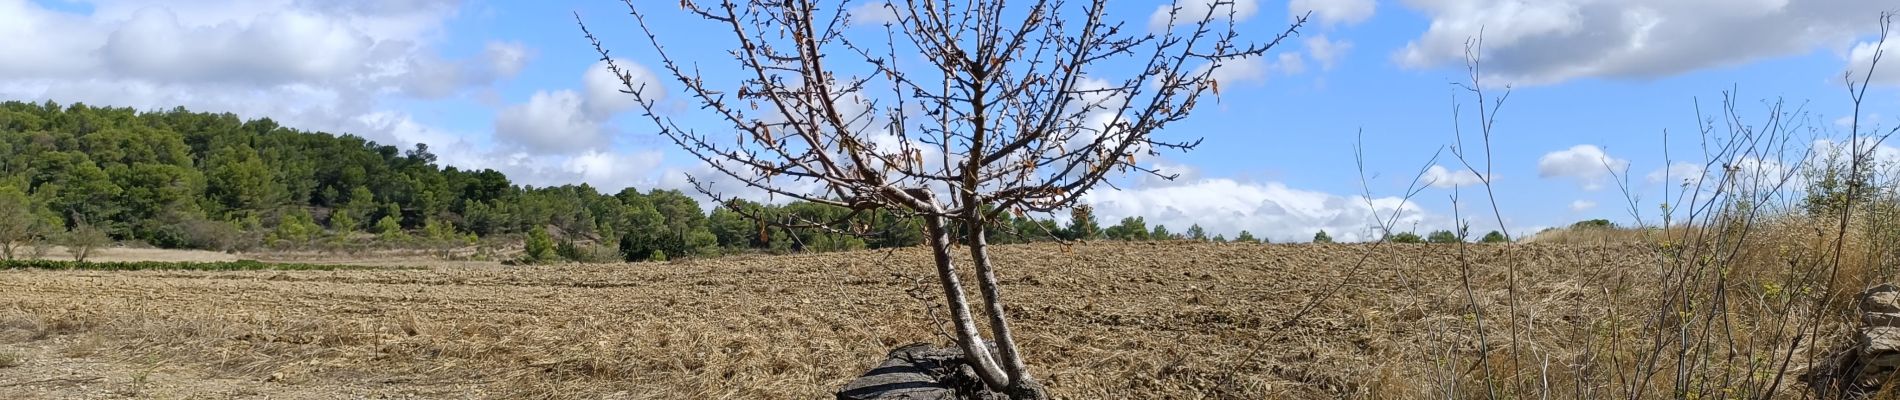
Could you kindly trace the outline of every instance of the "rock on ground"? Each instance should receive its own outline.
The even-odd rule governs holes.
[[[940,348],[922,342],[899,347],[891,351],[884,362],[848,384],[836,393],[836,399],[844,400],[999,399],[1008,397],[987,390],[971,368],[964,361],[964,354],[957,348]]]

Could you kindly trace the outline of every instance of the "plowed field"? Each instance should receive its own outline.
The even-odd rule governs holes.
[[[744,398],[824,398],[898,345],[919,341],[948,342],[925,309],[940,299],[925,250],[914,249],[614,265],[510,266],[495,264],[418,262],[409,270],[200,272],[0,271],[0,398]],[[1032,370],[1060,398],[1318,398],[1428,395],[1431,375],[1457,369],[1434,366],[1434,359],[1473,351],[1466,294],[1461,283],[1457,245],[1276,245],[1136,243],[1001,246],[996,254],[1010,310]],[[1635,247],[1530,245],[1469,247],[1474,299],[1494,315],[1504,312],[1506,260],[1520,268],[1519,301],[1532,329],[1577,330],[1602,313],[1586,294],[1649,280],[1650,251]]]

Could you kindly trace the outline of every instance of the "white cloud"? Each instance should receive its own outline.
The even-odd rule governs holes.
[[[1862,114],[1859,119],[1860,128],[1865,132],[1870,129],[1876,130],[1884,124],[1892,123],[1887,120],[1879,112]],[[1853,128],[1856,121],[1853,115],[1845,115],[1838,118],[1833,121],[1836,126],[1840,128],[1847,129]]]
[[[638,103],[633,94],[622,92],[626,87],[618,76],[609,70],[605,61],[600,61],[589,67],[582,76],[586,96],[585,100],[588,112],[601,119],[637,107]],[[617,59],[613,63],[631,80],[634,90],[639,90],[651,101],[663,100],[667,93],[663,84],[651,71],[638,63],[626,60]]]
[[[1171,19],[1176,28],[1183,28],[1199,22],[1202,18],[1211,15],[1216,20],[1227,20],[1230,16],[1237,22],[1248,19],[1258,12],[1258,0],[1177,0],[1171,5],[1161,5],[1150,15],[1149,30],[1157,32],[1167,30]],[[1216,4],[1223,5],[1218,9],[1214,9]],[[1179,12],[1174,10],[1179,6]]]
[[[511,77],[519,73],[526,65],[528,61],[533,55],[533,51],[520,42],[488,42],[485,46],[482,56],[487,65],[488,70],[502,77]]]
[[[1811,142],[1809,158],[1803,162],[1806,166],[1816,168],[1825,167],[1829,165],[1843,165],[1851,161],[1852,154],[1848,152],[1850,146],[1846,143],[1839,142],[1829,139],[1818,139]],[[1900,149],[1875,140],[1863,138],[1859,153],[1872,154],[1869,160],[1877,170],[1900,166]]]
[[[180,0],[87,0],[91,13],[66,12],[24,0],[0,0],[0,54],[0,97],[30,101],[47,100],[149,109],[181,107],[203,112],[229,112],[248,118],[269,117],[286,126],[357,135],[391,145],[412,146],[424,132],[444,133],[422,127],[404,113],[384,108],[383,102],[396,95],[435,97],[486,84],[518,72],[519,66],[498,65],[480,57],[463,60],[443,60],[435,47],[446,21],[457,13],[458,2],[450,0],[379,1],[365,0],[322,1],[274,0],[219,2]],[[472,79],[468,71],[495,71],[481,79]],[[442,149],[452,143],[432,142]]]
[[[1394,197],[1372,198],[1370,208],[1365,197],[1340,195],[1291,188],[1279,182],[1254,183],[1225,179],[1204,179],[1167,186],[1151,186],[1117,190],[1102,188],[1085,195],[1083,201],[1095,207],[1098,218],[1106,225],[1128,216],[1142,216],[1149,225],[1165,225],[1177,231],[1198,224],[1211,235],[1220,234],[1232,237],[1243,229],[1277,242],[1306,241],[1318,230],[1325,230],[1336,239],[1343,241],[1360,241],[1377,238],[1374,228],[1399,211],[1394,230],[1427,229],[1446,229],[1452,225],[1447,218],[1428,213],[1416,204]]]
[[[1890,85],[1900,84],[1900,59],[1896,59],[1896,50],[1900,50],[1900,39],[1891,39],[1883,45],[1872,41],[1865,41],[1857,43],[1847,55],[1847,73],[1851,74],[1853,79],[1858,81],[1866,77],[1870,67],[1875,67],[1872,79],[1874,83]],[[1880,62],[1877,66],[1873,65],[1874,56],[1877,51],[1881,53]]]
[[[1539,159],[1538,167],[1540,178],[1573,178],[1580,182],[1586,190],[1599,190],[1607,177],[1614,171],[1620,172],[1626,170],[1629,164],[1627,160],[1617,159],[1610,156],[1597,146],[1587,144],[1574,146],[1568,149],[1548,153]]]
[[[1293,52],[1283,52],[1278,55],[1278,61],[1276,65],[1281,72],[1288,75],[1292,75],[1301,73],[1305,71],[1305,63],[1304,58],[1301,53]]]
[[[560,90],[552,92],[542,91],[534,94],[528,102],[511,106],[501,110],[495,115],[495,132],[498,139],[523,146],[530,153],[569,153],[603,147],[609,139],[602,131],[600,121],[586,111],[588,105],[579,94],[571,90]]]
[[[1353,43],[1343,39],[1335,41],[1330,40],[1324,35],[1315,35],[1304,39],[1307,53],[1324,69],[1329,70],[1351,50]]]
[[[1454,170],[1438,165],[1433,165],[1426,170],[1420,180],[1428,183],[1430,187],[1439,188],[1451,188],[1476,185],[1482,184],[1484,180],[1477,174],[1467,169],[1460,169]]]
[[[1405,0],[1405,4],[1430,18],[1429,29],[1394,54],[1395,60],[1406,67],[1425,68],[1449,65],[1462,66],[1466,40],[1483,35],[1485,69],[1489,79],[1518,84],[1549,84],[1583,77],[1650,78],[1668,76],[1705,68],[1734,65],[1760,59],[1801,53],[1825,46],[1848,46],[1857,36],[1877,29],[1875,16],[1894,7],[1891,1],[1845,0],[1557,0],[1535,1],[1507,0]]]
[[[1080,116],[1081,121],[1074,121],[1079,127],[1087,130],[1082,134],[1074,135],[1069,144],[1073,148],[1081,148],[1105,135],[1111,136],[1120,135],[1120,131],[1109,126],[1119,115],[1120,110],[1129,100],[1129,90],[1116,89],[1119,84],[1100,79],[1083,76],[1074,84],[1075,100],[1071,102],[1072,109],[1062,111],[1067,115],[1072,115],[1084,109],[1091,109]],[[1137,143],[1130,148],[1131,154],[1145,155],[1148,149],[1145,143]]]
[[[1701,164],[1686,162],[1675,162],[1664,168],[1660,168],[1647,174],[1646,179],[1653,184],[1671,184],[1695,187],[1704,176],[1704,169]]]
[[[1594,208],[1598,205],[1593,201],[1579,199],[1572,202],[1569,207],[1572,212],[1583,212]]]
[[[884,0],[863,0],[846,12],[850,15],[850,21],[852,25],[875,25],[894,24],[899,21],[899,17],[892,9],[887,7],[888,1]]]
[[[1376,6],[1374,0],[1291,0],[1289,4],[1289,18],[1296,17],[1311,11],[1313,19],[1324,25],[1343,24],[1351,25],[1360,23],[1370,18],[1374,14]]]
[[[481,54],[472,59],[451,60],[432,57],[421,57],[410,60],[405,72],[413,77],[403,80],[407,94],[423,98],[439,98],[454,95],[466,89],[487,86],[499,81],[512,78],[522,70],[533,55],[533,50],[518,42],[487,42]]]
[[[1186,185],[1201,181],[1199,170],[1193,166],[1161,160],[1156,160],[1148,167],[1164,175],[1177,175],[1172,180],[1146,173],[1139,174],[1138,181],[1141,187],[1160,187]]]
[[[109,34],[98,51],[107,70],[120,76],[142,78],[160,81],[208,81],[271,84],[331,81],[364,72],[378,42],[338,19],[297,10],[261,14],[241,23],[199,27],[184,25],[170,9],[153,7],[142,9]]]
[[[1245,57],[1226,61],[1210,74],[1210,78],[1221,84],[1257,83],[1265,80],[1269,67],[1268,62],[1261,60],[1261,57]]]
[[[526,102],[509,106],[497,112],[495,119],[495,137],[503,144],[519,146],[519,150],[534,154],[563,154],[584,157],[609,147],[613,140],[609,122],[617,115],[638,106],[634,95],[621,92],[624,84],[608,69],[605,60],[592,64],[582,75],[582,93],[572,90],[538,91]],[[665,99],[666,92],[656,77],[639,63],[616,59],[615,63],[651,101]]]

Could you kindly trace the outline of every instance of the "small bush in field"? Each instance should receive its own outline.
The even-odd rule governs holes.
[[[1394,243],[1424,243],[1424,240],[1417,234],[1409,232],[1400,232],[1388,236],[1387,241]]]
[[[1505,243],[1510,241],[1510,239],[1498,231],[1491,231],[1480,239],[1480,243]]]

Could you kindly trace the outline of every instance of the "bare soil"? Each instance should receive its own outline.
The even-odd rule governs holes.
[[[0,271],[0,360],[15,354],[17,365],[0,364],[0,398],[573,398],[825,398],[894,347],[917,341],[949,343],[925,308],[941,298],[925,250],[909,249],[635,264],[512,267],[492,263],[299,259],[429,267],[421,270],[200,272]],[[1464,368],[1443,365],[1476,349],[1457,245],[1264,245],[1173,243],[1001,246],[996,254],[1011,315],[1033,371],[1060,399],[1429,397],[1433,375]],[[1637,246],[1472,246],[1465,257],[1473,271],[1471,297],[1493,316],[1506,306],[1505,266],[1519,268],[1521,311],[1535,329],[1584,331],[1602,313],[1586,294],[1653,280],[1653,250]],[[137,254],[115,249],[104,254],[121,257]]]

